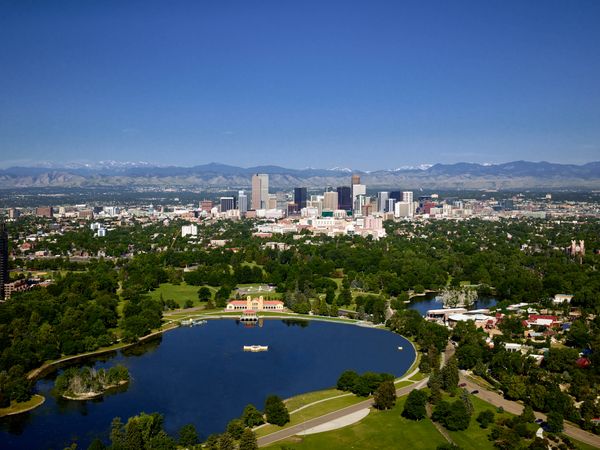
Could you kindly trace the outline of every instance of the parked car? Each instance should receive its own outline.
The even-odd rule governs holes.
[[[457,386],[460,387],[461,387],[461,388],[466,386],[466,383],[461,383]]]
[[[478,394],[479,392],[479,390],[475,390],[471,391],[471,394]]]

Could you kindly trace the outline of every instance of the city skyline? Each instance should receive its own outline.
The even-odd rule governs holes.
[[[395,2],[327,4],[306,2],[286,5],[269,1],[250,7],[243,2],[214,5],[192,2],[178,4],[128,2],[86,3],[63,1],[48,3],[11,2],[0,17],[0,58],[4,69],[0,74],[0,163],[2,167],[48,161],[120,159],[189,166],[215,161],[246,166],[268,164],[296,167],[358,167],[369,170],[392,166],[461,162],[494,163],[523,159],[578,163],[595,160],[600,152],[600,56],[597,2],[504,2],[488,6],[475,2]]]

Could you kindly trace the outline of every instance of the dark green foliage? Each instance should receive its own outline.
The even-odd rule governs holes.
[[[178,443],[181,446],[186,447],[190,447],[195,445],[199,443],[198,434],[195,425],[191,424],[185,425],[179,429],[178,436],[179,436]]]
[[[435,408],[432,415],[432,420],[439,422],[446,428],[451,431],[464,430],[468,428],[470,421],[470,415],[462,400],[458,399],[451,403],[444,401],[439,401]]]
[[[249,429],[245,429],[242,434],[239,443],[239,450],[257,450],[258,448],[257,439],[255,433]]]
[[[356,372],[349,370],[342,373],[339,378],[337,382],[337,389],[344,391],[351,391],[357,383],[359,376]]]
[[[394,375],[383,373],[365,372],[362,376],[353,371],[345,371],[339,378],[337,384],[337,388],[344,391],[349,391],[360,396],[368,396],[374,393],[382,382],[394,380]]]
[[[199,288],[198,293],[198,299],[201,301],[207,301],[211,299],[212,295],[211,291],[208,287],[204,286],[203,286]]]
[[[94,370],[88,367],[84,367],[80,369],[73,367],[67,369],[56,378],[54,388],[55,392],[60,395],[65,395],[74,396],[91,393],[102,393],[107,389],[128,382],[130,378],[128,369],[121,365],[111,367],[107,370],[104,369]]]
[[[494,422],[494,418],[495,416],[494,412],[488,409],[485,410],[480,412],[476,419],[479,424],[480,424],[481,428],[486,428],[491,424]]]
[[[147,414],[142,412],[140,415],[129,418],[125,425],[121,422],[120,418],[113,419],[111,430],[111,441],[113,450],[135,450],[147,448],[150,449],[170,450],[175,449],[176,445],[174,440],[166,434],[163,428],[164,423],[164,419],[162,415],[158,413]]]
[[[224,433],[219,437],[218,444],[218,450],[236,450],[236,446],[235,441],[232,436],[228,433]]]
[[[94,439],[88,447],[88,450],[105,450],[106,448],[105,444],[99,439],[97,438],[95,439]]]
[[[245,426],[245,425],[242,419],[232,419],[228,424],[226,429],[227,433],[231,435],[235,440],[239,440],[244,430]]]
[[[428,397],[427,394],[422,391],[417,389],[413,389],[409,394],[406,400],[402,414],[403,416],[412,420],[420,420],[426,417],[426,405]]]
[[[243,421],[246,426],[252,428],[256,426],[260,425],[264,423],[264,419],[262,413],[253,405],[249,403],[244,409],[242,416]]]
[[[383,381],[378,387],[375,392],[374,397],[374,406],[378,409],[384,410],[393,408],[396,403],[396,389],[394,385],[393,381]]]
[[[265,413],[267,422],[272,424],[282,426],[286,424],[290,420],[288,411],[282,400],[276,395],[268,396],[265,402]]]
[[[442,385],[443,389],[449,392],[453,392],[456,390],[459,380],[459,374],[457,362],[456,358],[453,356],[441,370],[441,377]]]
[[[531,406],[530,405],[526,405],[521,415],[520,416],[521,421],[525,423],[532,423],[535,421],[535,417],[534,412]]]
[[[560,412],[552,411],[547,414],[547,422],[549,430],[554,433],[557,433],[562,431],[564,427],[564,421],[563,416]]]
[[[442,391],[441,393],[442,385],[442,379],[440,371],[437,368],[430,376],[427,385],[430,389],[429,402],[433,404],[437,403],[441,400],[442,396]]]

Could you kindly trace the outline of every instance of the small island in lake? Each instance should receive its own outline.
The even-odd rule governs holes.
[[[120,364],[107,370],[103,369],[96,370],[92,368],[86,367],[80,369],[76,368],[69,368],[56,378],[55,385],[55,392],[65,398],[72,400],[87,400],[99,397],[109,390],[127,384],[130,379],[129,370]]]

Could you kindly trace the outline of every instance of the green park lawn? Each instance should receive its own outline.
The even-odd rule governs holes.
[[[293,397],[284,401],[288,410],[293,411],[308,404],[325,399],[341,395],[348,394],[347,392],[341,391],[337,389],[327,389],[325,390],[315,391]]]
[[[149,293],[151,297],[156,300],[160,299],[161,293],[164,300],[171,299],[178,303],[181,308],[185,306],[185,301],[189,299],[193,301],[194,306],[200,305],[201,303],[198,299],[198,294],[199,286],[193,286],[187,285],[184,281],[181,284],[177,285],[170,283],[163,283],[156,289]],[[209,288],[214,295],[216,290],[210,286]]]
[[[358,397],[353,395],[331,399],[306,408],[294,413],[290,414],[290,422],[283,427],[269,424],[255,430],[257,437],[262,437],[285,428],[299,424],[306,421],[361,402],[368,398],[362,397]]]
[[[446,442],[436,429],[430,420],[412,421],[401,417],[405,397],[399,399],[395,408],[388,411],[371,410],[370,414],[360,422],[341,429],[312,435],[292,438],[272,444],[268,449],[279,449],[283,447],[296,450],[361,449],[393,449],[398,448],[417,449],[434,449],[439,445]]]

